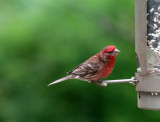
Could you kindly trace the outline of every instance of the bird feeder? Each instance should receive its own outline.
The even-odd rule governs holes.
[[[144,109],[156,110],[160,110],[160,0],[135,0],[135,43],[137,59],[138,64],[136,76],[135,76],[137,80],[136,89],[138,93],[138,107]]]
[[[136,85],[136,90],[138,93],[138,107],[142,109],[156,110],[160,110],[160,0],[135,0],[135,48],[137,59],[137,71],[135,75],[135,76],[130,79],[114,80],[108,80],[103,82],[106,83],[122,83],[129,82],[135,85]]]

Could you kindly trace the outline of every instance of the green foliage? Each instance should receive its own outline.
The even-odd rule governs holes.
[[[48,87],[46,86],[48,83],[66,75],[65,72],[71,70],[94,54],[99,52],[102,48],[108,45],[116,45],[121,52],[117,59],[114,71],[107,79],[116,79],[129,78],[133,76],[136,70],[136,63],[134,47],[134,1],[124,0],[5,0],[0,2],[0,57],[0,74],[1,78],[0,87],[0,122],[76,122],[119,122],[158,121],[160,118],[158,112],[146,111],[137,109],[137,105],[136,94],[134,86],[127,84],[122,84],[110,85],[104,88],[78,80],[71,80]]]

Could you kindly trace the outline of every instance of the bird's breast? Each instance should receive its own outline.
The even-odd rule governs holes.
[[[102,79],[103,79],[110,75],[112,73],[114,65],[112,66],[107,66],[103,68],[105,69],[102,69],[102,75],[101,73]]]
[[[112,73],[114,66],[114,62],[113,62],[109,64],[108,64],[105,66],[103,66],[105,67],[101,69],[99,76],[100,76],[99,79],[103,79],[110,75]]]

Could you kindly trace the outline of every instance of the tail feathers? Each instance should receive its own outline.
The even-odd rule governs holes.
[[[66,80],[71,79],[74,77],[70,75],[69,75],[67,76],[66,76],[57,80],[52,82],[49,84],[48,85],[48,86],[61,82]]]

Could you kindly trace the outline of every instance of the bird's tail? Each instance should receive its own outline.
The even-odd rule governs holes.
[[[48,86],[61,82],[69,79],[73,79],[73,76],[71,75],[67,75],[69,76],[66,76],[57,80],[52,82],[49,84],[48,85]]]

